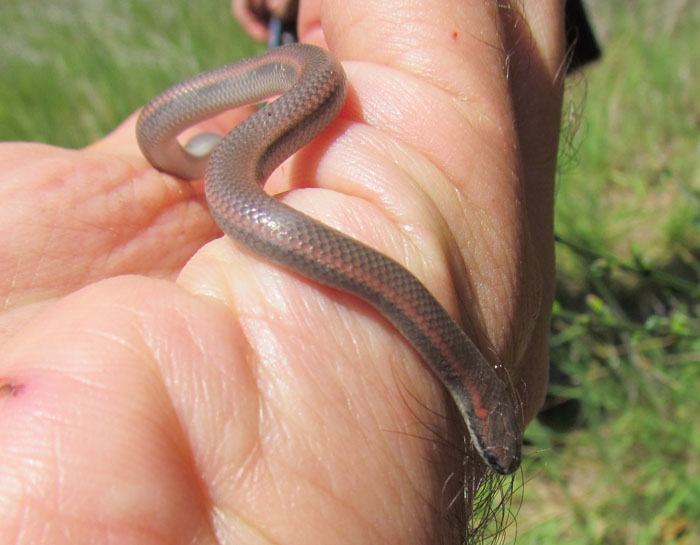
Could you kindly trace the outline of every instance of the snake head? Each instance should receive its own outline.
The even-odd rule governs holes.
[[[520,421],[512,403],[501,401],[491,410],[482,436],[487,444],[477,445],[483,458],[493,470],[502,475],[507,475],[516,471],[520,465],[521,460],[522,438]]]

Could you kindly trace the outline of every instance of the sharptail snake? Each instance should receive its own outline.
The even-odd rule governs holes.
[[[324,49],[309,45],[295,44],[276,48],[259,57],[233,64],[180,83],[160,95],[143,109],[137,123],[137,140],[147,160],[158,169],[187,180],[205,178],[205,194],[213,217],[224,233],[256,254],[322,284],[350,293],[373,305],[407,339],[449,391],[467,425],[474,446],[485,462],[500,475],[514,472],[520,464],[522,436],[520,418],[504,384],[479,349],[416,277],[395,261],[364,244],[301,213],[267,195],[262,186],[277,166],[313,139],[337,116],[344,104],[348,84],[340,63]],[[176,135],[194,124],[229,109],[262,101],[275,95],[282,95],[240,123],[204,156],[194,156],[177,143]]]

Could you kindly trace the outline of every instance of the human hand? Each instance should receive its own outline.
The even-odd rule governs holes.
[[[298,0],[231,0],[232,10],[235,17],[244,30],[252,37],[258,40],[263,41],[268,39],[268,23],[270,15],[274,15],[282,21],[293,23],[296,18],[298,6]],[[318,13],[318,4],[313,8]]]
[[[133,117],[103,140],[79,152],[32,144],[0,145],[2,228],[3,343],[0,349],[0,453],[0,535],[9,542],[135,542],[426,543],[459,538],[448,508],[461,467],[459,452],[461,425],[442,416],[450,407],[443,390],[402,337],[376,313],[356,299],[318,286],[255,257],[219,235],[204,204],[200,185],[179,182],[148,167],[135,144]],[[344,63],[351,84],[348,105],[332,128],[277,171],[267,186],[290,204],[374,246],[406,265],[464,325],[488,356],[506,365],[529,421],[541,403],[546,381],[546,342],[552,286],[552,194],[561,94],[562,30],[558,2],[525,2],[530,28],[484,2],[452,3],[437,1],[399,9],[390,2],[327,2],[320,13],[306,3],[300,8],[300,37],[327,44]],[[206,124],[225,131],[241,116],[234,112]]]

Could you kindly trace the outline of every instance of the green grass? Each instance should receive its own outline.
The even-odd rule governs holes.
[[[606,42],[603,62],[585,72],[585,80],[576,77],[569,82],[572,123],[578,122],[580,105],[585,103],[585,112],[574,140],[575,155],[563,160],[557,207],[557,233],[568,240],[584,243],[594,249],[630,257],[630,248],[642,248],[645,257],[659,263],[668,260],[681,247],[697,248],[700,243],[700,200],[697,193],[700,168],[697,160],[700,111],[697,90],[700,83],[698,40],[699,7],[693,2],[655,2],[639,1],[620,3],[597,2],[595,12],[607,11],[608,22],[600,24]],[[610,3],[619,6],[611,12]]]
[[[219,0],[156,2],[137,0],[110,2],[103,0],[55,0],[51,2],[5,0],[0,10],[0,140],[40,141],[68,147],[81,147],[105,135],[127,116],[170,85],[204,70],[225,64],[260,51],[260,47],[248,40],[230,15],[228,2]]]
[[[700,9],[694,0],[595,2],[588,3],[604,48],[603,60],[568,82],[556,211],[558,286],[552,329],[551,352],[553,370],[550,394],[564,403],[527,428],[524,495],[517,522],[518,544],[700,544],[700,208],[699,136],[700,132],[700,32]],[[172,2],[81,0],[5,0],[0,19],[0,140],[31,140],[76,148],[98,139],[167,85],[204,70],[259,51],[232,22],[226,1]],[[516,528],[512,525],[505,539],[511,540]]]
[[[700,260],[700,171],[697,157],[700,150],[700,72],[700,10],[697,3],[637,1],[588,3],[604,48],[604,60],[569,80],[562,152],[556,210],[558,287],[550,345],[553,370],[550,394],[569,401],[528,428],[527,437],[532,443],[525,464],[526,492],[518,520],[518,543],[700,544]]]

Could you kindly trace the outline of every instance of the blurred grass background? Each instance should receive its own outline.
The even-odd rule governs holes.
[[[548,410],[526,430],[525,488],[516,522],[503,537],[510,543],[517,532],[517,544],[700,544],[700,226],[700,3],[690,0],[617,0],[588,0],[587,7],[603,49],[603,60],[568,78],[557,193],[556,216],[558,280],[551,339],[552,377]],[[0,140],[28,140],[76,148],[98,139],[164,88],[193,74],[259,52],[234,23],[225,0],[151,2],[144,0],[109,2],[102,0],[1,0],[0,15]]]

